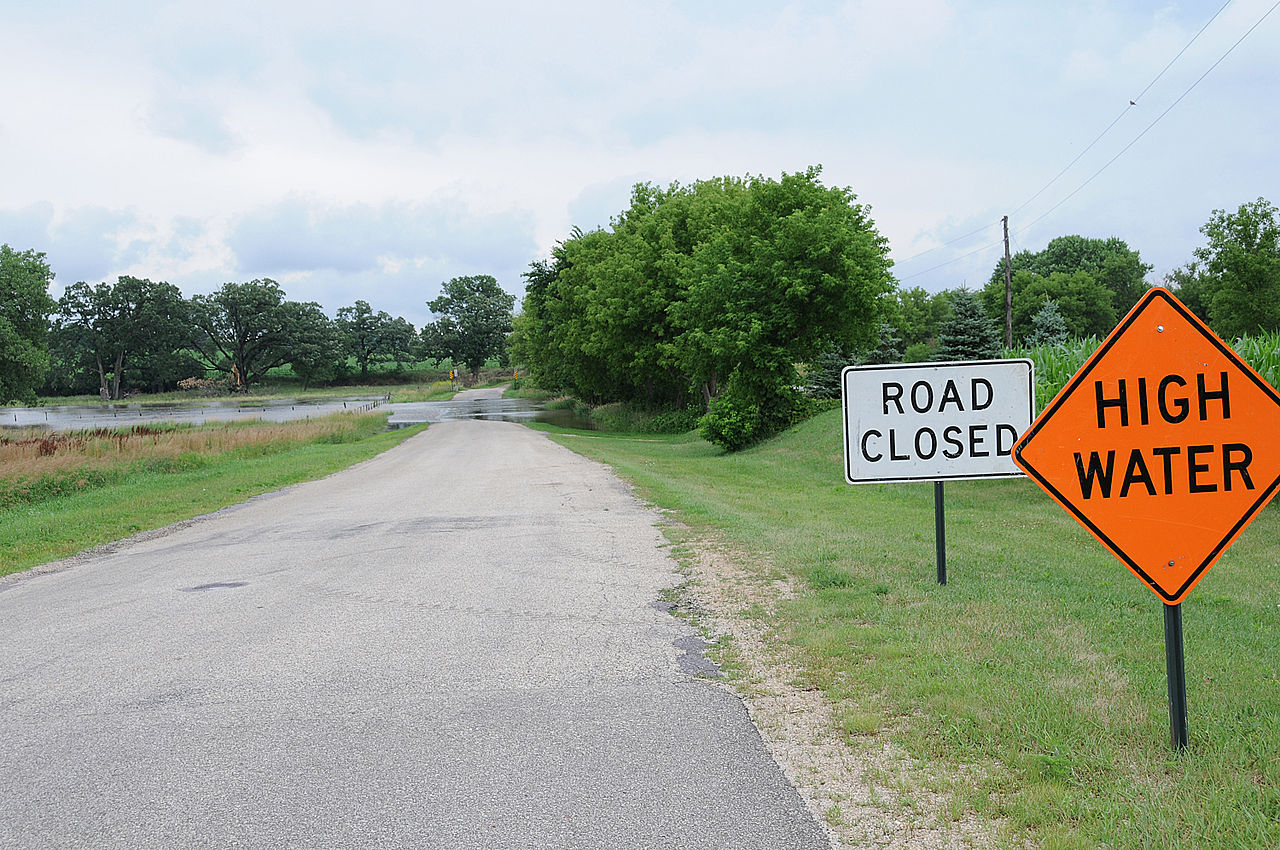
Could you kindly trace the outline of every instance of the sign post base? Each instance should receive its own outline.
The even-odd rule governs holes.
[[[944,482],[936,481],[934,486],[935,504],[935,535],[937,570],[937,581],[939,585],[946,585],[945,521],[944,498]]]
[[[1164,624],[1170,719],[1171,747],[1176,753],[1188,748],[1188,735],[1186,685],[1181,605],[1164,605]]]

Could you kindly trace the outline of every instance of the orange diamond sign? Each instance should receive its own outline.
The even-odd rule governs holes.
[[[1280,395],[1166,289],[1150,289],[1035,421],[1013,448],[1014,461],[1167,604],[1178,605],[1280,487]]]

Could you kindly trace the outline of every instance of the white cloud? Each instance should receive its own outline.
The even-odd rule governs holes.
[[[906,258],[1009,214],[1078,154],[1208,19],[1216,3],[1149,8],[1100,0],[1066,5],[936,0],[766,3],[668,2],[622,6],[586,2],[427,4],[378,0],[360,3],[65,3],[22,7],[9,16],[0,77],[11,82],[0,118],[0,158],[11,164],[0,205],[0,239],[20,248],[47,246],[60,282],[131,273],[203,292],[225,281],[278,274],[292,297],[319,300],[331,311],[360,297],[389,312],[418,311],[440,282],[458,274],[490,273],[518,293],[520,272],[575,226],[601,226],[626,206],[631,184],[795,170],[821,162],[827,183],[852,186],[890,240],[903,277],[980,247],[985,234],[906,263]],[[1280,16],[1273,16],[1140,143],[1041,223],[1026,227],[1116,154],[1265,12],[1270,0],[1237,0],[1106,138],[1061,180],[1014,217],[1015,238],[1032,248],[1063,232],[1121,236],[1164,270],[1189,258],[1196,230],[1214,207],[1234,207],[1280,184],[1271,146],[1280,125],[1272,100]],[[981,253],[908,281],[936,288],[985,278],[996,256]]]

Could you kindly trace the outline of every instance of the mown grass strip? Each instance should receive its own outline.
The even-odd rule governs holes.
[[[64,491],[0,511],[0,575],[24,570],[41,563],[73,555],[88,548],[207,513],[292,484],[320,478],[381,453],[423,430],[423,426],[384,433],[386,414],[363,417],[359,429],[321,432],[300,443],[280,439],[192,457],[183,463],[135,461],[106,469],[109,479],[69,493]]]
[[[850,486],[842,482],[841,414],[832,410],[769,443],[729,456],[693,436],[637,437],[594,433],[552,434],[563,445],[613,466],[648,498],[697,530],[708,529],[761,563],[803,578],[808,591],[778,607],[780,630],[798,651],[802,680],[823,691],[851,721],[842,731],[852,746],[878,747],[888,739],[920,760],[919,784],[947,792],[955,816],[971,812],[1001,826],[1005,842],[1055,848],[1274,848],[1280,846],[1280,595],[1275,578],[1280,561],[1280,508],[1267,508],[1184,603],[1191,747],[1184,756],[1170,753],[1160,601],[1028,480],[947,484],[948,586],[935,584],[932,486],[924,484]]]

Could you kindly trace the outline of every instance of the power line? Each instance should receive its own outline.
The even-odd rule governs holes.
[[[902,263],[908,263],[925,255],[932,252],[964,240],[985,230],[999,223],[997,222],[985,224],[974,230],[933,247],[920,252],[897,262]]]
[[[1185,52],[1227,7],[1233,0],[1227,0],[1179,52],[1152,80],[1132,101],[1136,104]]]
[[[1096,145],[1124,116],[1124,115],[1134,106],[1132,102],[1124,108],[1098,136],[1041,188],[1012,211],[1010,215],[1015,215],[1038,197],[1055,183]]]
[[[1132,98],[1116,117],[1074,158],[1043,186],[1010,213],[1010,217],[1015,215],[1028,205],[1053,185],[1090,151],[1137,103],[1190,47],[1232,1],[1227,0],[1186,44],[1147,85],[1136,97]]]
[[[1280,0],[1276,1],[1235,43],[1144,129],[1100,168],[1071,192],[1039,216],[1027,224],[1019,228],[1017,232],[1023,232],[1046,217],[1083,189],[1133,146],[1189,94],[1259,26],[1280,6]]]
[[[1001,240],[997,242],[982,246],[967,253],[955,257],[951,259],[927,269],[907,275],[898,280],[902,281],[908,280],[928,273],[939,269],[984,251],[1003,244]]]
[[[1258,27],[1280,6],[1280,0],[1276,1],[1234,44],[1162,112],[1135,137],[1101,167],[1067,195],[1035,219],[1011,232],[1011,236],[1024,232],[1045,218],[1081,191],[1134,145],[1188,95]],[[1074,158],[1049,181],[1015,209],[1011,215],[1022,210],[1053,185],[1089,152],[1165,74],[1184,54],[1230,4],[1232,0],[1227,0],[1182,48],[1102,131]],[[904,281],[932,272],[1002,244],[998,241],[980,247],[923,270],[899,278]],[[900,261],[900,263],[908,263],[924,255],[967,239],[999,222],[985,225]]]

